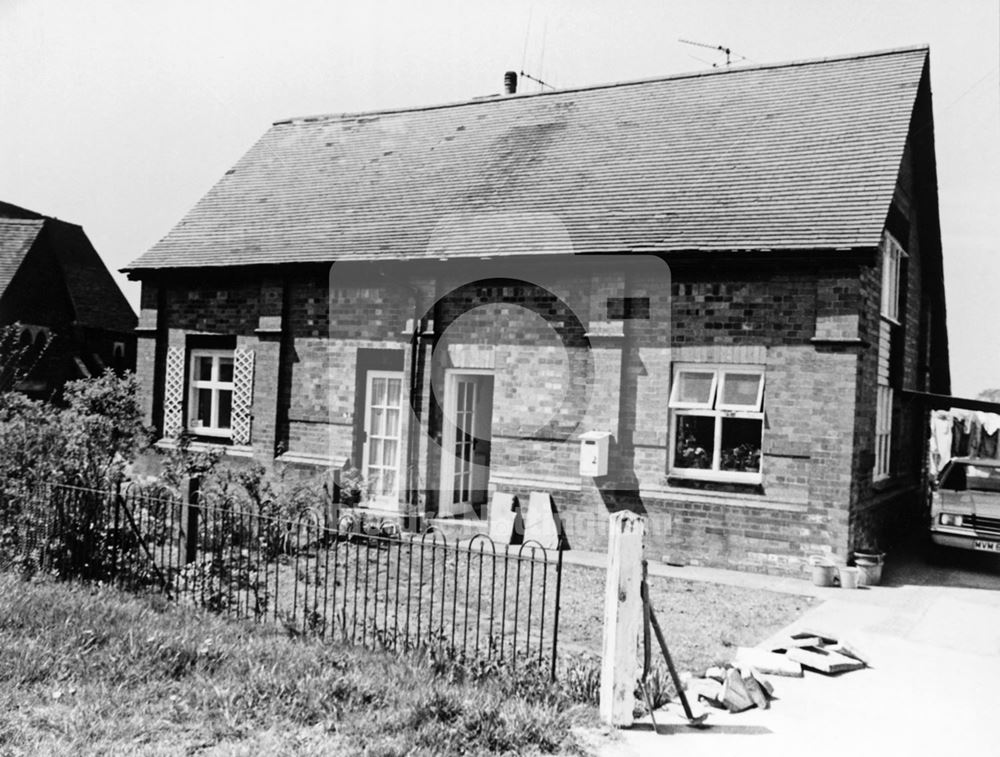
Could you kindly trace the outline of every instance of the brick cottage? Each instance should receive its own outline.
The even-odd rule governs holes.
[[[19,347],[24,349],[23,360],[32,370],[15,384],[18,389],[37,397],[48,398],[58,394],[66,381],[98,375],[109,369],[119,373],[135,368],[136,315],[81,226],[0,201],[0,326],[15,326],[19,333]]]
[[[780,573],[800,573],[813,553],[846,556],[850,548],[885,537],[919,512],[925,412],[901,391],[949,392],[949,377],[928,52],[915,48],[848,57],[724,70],[582,89],[488,97],[454,105],[278,121],[167,236],[126,270],[142,283],[138,366],[149,416],[168,447],[181,432],[226,448],[229,457],[302,468],[360,468],[376,505],[433,518],[485,516],[495,493],[549,492],[563,520],[569,548],[604,549],[609,511],[629,508],[647,516],[651,557]],[[581,436],[610,434],[607,471],[581,468]]]

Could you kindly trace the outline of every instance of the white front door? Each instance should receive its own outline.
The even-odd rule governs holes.
[[[454,468],[452,487],[452,504],[471,504],[472,484],[473,451],[475,442],[477,391],[477,381],[469,377],[456,377],[454,388],[455,394],[455,411],[454,415],[455,433],[453,444]]]
[[[363,447],[363,473],[367,481],[370,497],[376,502],[396,504],[399,500],[401,449],[403,372],[369,371],[367,377],[365,411],[365,441]]]
[[[493,377],[487,372],[455,371],[447,372],[445,387],[445,410],[442,451],[441,488],[438,513],[442,516],[454,516],[466,514],[485,504],[487,495],[491,441],[493,390]]]

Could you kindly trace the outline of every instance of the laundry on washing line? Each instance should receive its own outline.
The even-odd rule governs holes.
[[[935,476],[952,457],[965,457],[993,459],[1000,459],[1000,414],[954,408],[950,410],[937,410],[932,413],[930,425],[930,472]]]

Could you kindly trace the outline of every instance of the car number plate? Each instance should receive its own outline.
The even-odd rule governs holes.
[[[1000,542],[980,540],[974,540],[974,548],[981,551],[1000,552]]]

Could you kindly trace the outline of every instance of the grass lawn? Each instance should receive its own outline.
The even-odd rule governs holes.
[[[789,624],[810,608],[811,597],[794,595],[663,577],[649,576],[651,603],[662,628],[673,659],[678,669],[701,673],[707,666],[732,662],[736,646],[752,646]],[[601,646],[605,575],[604,571],[576,565],[565,565],[560,618],[559,646],[562,650],[599,654]]]
[[[112,589],[46,581],[27,582],[10,574],[0,574],[0,755],[178,754],[246,755],[403,754],[580,753],[573,727],[597,724],[595,709],[575,703],[594,677],[572,677],[581,655],[595,658],[600,646],[604,572],[566,564],[563,584],[560,643],[566,658],[561,666],[564,682],[553,688],[541,677],[491,677],[477,684],[465,670],[438,665],[431,659],[371,652],[356,647],[290,635],[280,624],[236,622],[154,596],[133,596]],[[808,606],[807,598],[651,577],[651,594],[679,668],[695,670],[730,659],[734,645],[754,643],[792,620]]]
[[[486,686],[465,681],[425,660],[369,652],[362,649],[289,636],[276,625],[233,622],[151,596],[132,596],[113,590],[56,582],[27,582],[8,574],[0,574],[0,755],[86,755],[109,754],[176,755],[344,755],[576,753],[572,726],[597,721],[593,709],[576,704],[544,683],[491,678]]]

